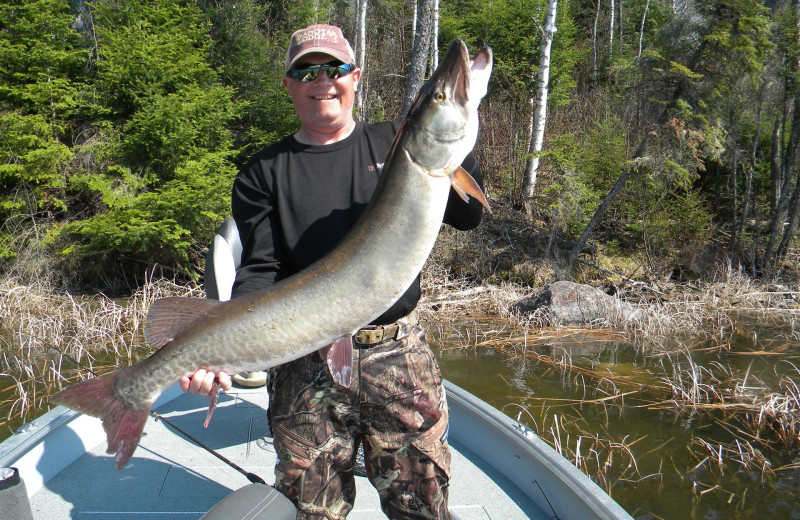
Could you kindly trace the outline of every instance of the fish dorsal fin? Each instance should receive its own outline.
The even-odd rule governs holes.
[[[487,210],[491,210],[487,201],[480,187],[468,172],[459,166],[451,176],[451,184],[453,188],[465,202],[469,202],[470,195],[483,205]]]
[[[223,303],[209,299],[182,297],[167,297],[156,300],[149,308],[145,328],[145,338],[148,344],[155,347],[161,347],[171,341],[198,319],[212,315],[214,309]]]

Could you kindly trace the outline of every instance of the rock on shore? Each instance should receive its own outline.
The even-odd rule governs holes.
[[[515,309],[522,313],[542,311],[555,323],[566,325],[575,325],[588,324],[597,320],[615,321],[628,319],[636,313],[637,309],[616,297],[608,295],[601,290],[587,285],[566,281],[557,281],[546,286],[533,296],[521,300],[514,304]]]

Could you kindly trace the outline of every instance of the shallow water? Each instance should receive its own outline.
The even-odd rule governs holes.
[[[722,331],[719,337],[689,345],[675,345],[678,352],[667,357],[645,354],[630,345],[580,334],[523,352],[521,347],[499,353],[492,348],[454,348],[445,340],[438,353],[444,377],[475,394],[507,414],[528,424],[552,445],[561,446],[566,458],[575,461],[576,452],[580,452],[579,465],[636,519],[745,519],[766,518],[800,520],[800,469],[762,473],[760,464],[739,462],[752,459],[745,444],[737,442],[735,413],[723,410],[676,413],[672,407],[653,405],[670,399],[669,393],[655,388],[674,364],[713,368],[708,374],[697,368],[702,385],[717,386],[711,376],[729,373],[743,378],[748,373],[747,386],[775,386],[781,375],[797,373],[790,363],[800,365],[800,341],[786,329],[764,326],[761,322],[743,319],[741,329]],[[785,449],[766,450],[752,438],[752,444],[775,468],[800,461],[796,453]],[[560,369],[546,360],[565,358],[587,371]],[[645,387],[621,384],[623,375]],[[617,385],[600,380],[605,372]],[[530,351],[548,356],[540,361]],[[721,465],[716,454],[724,446]]]

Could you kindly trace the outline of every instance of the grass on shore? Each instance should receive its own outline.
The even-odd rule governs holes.
[[[749,278],[730,271],[711,282],[687,287],[671,287],[673,296],[654,301],[631,294],[626,295],[639,312],[625,318],[612,314],[590,325],[565,327],[551,321],[543,314],[518,314],[513,304],[531,294],[531,288],[510,283],[494,285],[452,281],[443,268],[438,274],[429,270],[420,311],[438,346],[444,350],[490,348],[502,352],[508,359],[532,359],[544,369],[559,372],[566,385],[583,388],[583,399],[567,402],[547,401],[547,414],[539,414],[541,425],[526,411],[521,417],[527,416],[537,434],[609,492],[613,487],[662,482],[666,471],[678,473],[681,480],[691,480],[692,475],[728,469],[754,471],[762,475],[798,468],[796,463],[773,468],[771,454],[800,453],[800,369],[786,358],[789,344],[797,345],[800,308],[796,303],[799,292],[770,284],[760,285]],[[590,431],[582,415],[588,405],[602,409],[601,415],[615,413],[622,417],[631,407],[696,420],[700,417],[728,433],[725,440],[695,438],[687,448],[699,465],[686,473],[670,466],[642,475],[635,456],[638,439],[619,438],[607,432]],[[608,366],[594,367],[584,359],[575,363],[572,354],[556,345],[567,343],[586,345],[592,342],[628,345],[646,360],[647,374],[614,373]],[[774,360],[781,368],[777,382],[765,383],[750,373],[719,361],[700,363],[712,353]],[[782,339],[758,341],[758,350],[740,351],[732,343],[735,334],[752,334],[738,325],[741,316],[782,331]],[[697,478],[697,497],[720,488],[713,485],[704,486]],[[521,401],[536,404],[536,398]]]
[[[125,301],[114,300],[103,295],[79,296],[57,291],[46,283],[20,285],[13,279],[0,280],[0,411],[0,427],[12,428],[41,414],[49,408],[48,396],[77,379],[88,377],[90,371],[104,373],[129,364],[148,355],[153,351],[144,342],[143,331],[147,310],[152,302],[164,296],[203,296],[202,288],[195,285],[179,285],[164,279],[150,280]]]

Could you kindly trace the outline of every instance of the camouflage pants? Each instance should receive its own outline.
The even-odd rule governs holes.
[[[363,444],[368,477],[379,493],[382,509],[390,519],[449,519],[447,496],[449,479],[450,451],[447,443],[448,413],[439,367],[425,339],[422,329],[417,324],[405,338],[354,351],[354,382],[349,389],[335,385],[319,354],[315,353],[273,369],[270,385],[270,420],[278,461],[276,467],[276,487],[299,507],[298,519],[344,519],[352,508],[355,497],[354,463],[359,443]]]

